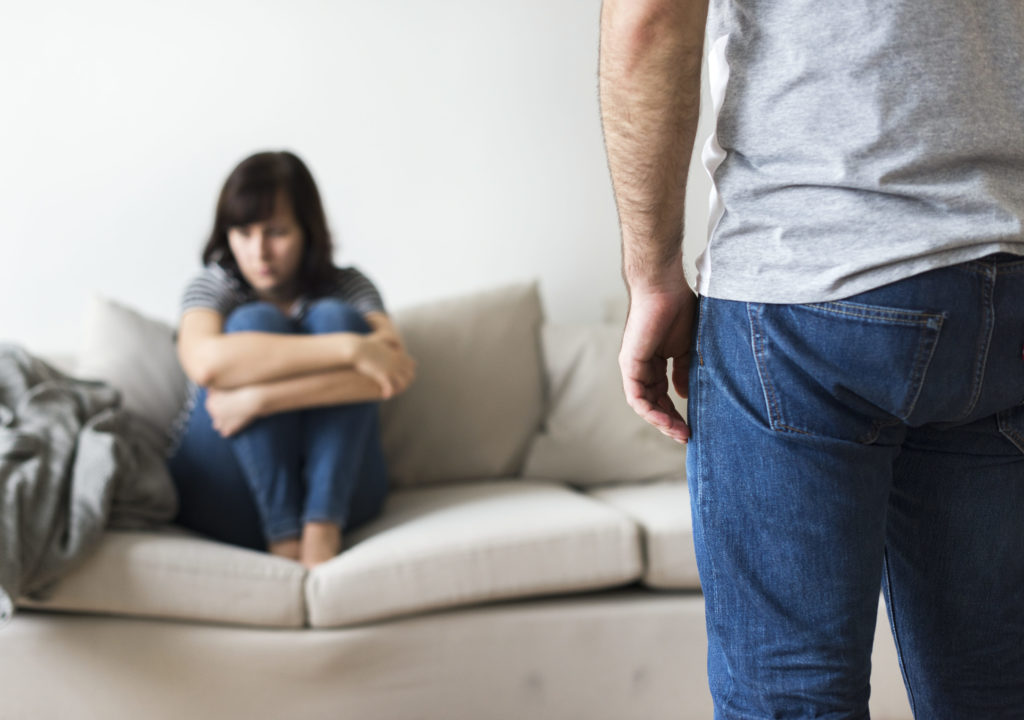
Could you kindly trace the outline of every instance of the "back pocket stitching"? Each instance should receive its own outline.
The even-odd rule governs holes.
[[[932,323],[937,322],[940,326],[946,316],[942,314],[903,310],[842,301],[833,301],[829,302],[804,304],[800,307],[826,314],[841,315],[865,320],[871,322],[879,322],[909,326],[925,325],[930,327]]]
[[[808,431],[785,424],[782,419],[778,404],[776,391],[771,381],[767,371],[764,347],[764,335],[759,320],[759,315],[764,305],[747,303],[748,317],[751,335],[751,346],[761,385],[768,414],[769,426],[774,430],[780,432],[790,432],[805,435],[812,435]]]
[[[1006,410],[997,413],[997,425],[1000,432],[1024,454],[1024,435],[1009,424],[1010,413],[1017,408]]]
[[[858,438],[859,442],[867,444],[876,440],[882,429],[906,421],[913,412],[923,389],[925,376],[932,360],[943,323],[946,317],[944,313],[932,313],[895,309],[841,301],[832,301],[820,303],[800,304],[799,307],[827,315],[838,315],[871,322],[919,328],[921,332],[908,382],[908,391],[896,420],[874,421],[872,430]],[[764,305],[747,303],[751,335],[751,345],[769,416],[769,424],[773,430],[815,436],[815,432],[786,424],[781,416],[776,390],[769,375],[765,353],[765,337],[760,318]]]

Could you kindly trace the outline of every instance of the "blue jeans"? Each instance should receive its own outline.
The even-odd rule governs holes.
[[[698,563],[707,611],[709,680],[718,718],[867,718],[871,652],[879,590],[884,595],[914,716],[928,720],[1024,719],[1024,259],[1005,254],[923,274],[840,301],[805,305],[776,305],[701,299],[690,382],[689,418],[693,432],[687,460]]]
[[[231,437],[223,438],[214,428],[205,406],[206,392],[201,388],[182,440],[167,463],[181,498],[178,523],[224,542],[262,550],[271,542],[299,537],[303,524],[314,521],[333,522],[348,531],[378,515],[387,494],[387,474],[380,446],[378,403],[356,403],[281,413],[259,419]],[[235,309],[225,321],[224,332],[256,331],[278,333],[371,332],[371,328],[357,311],[337,299],[322,299],[312,303],[303,317],[292,320],[270,303],[251,303]]]

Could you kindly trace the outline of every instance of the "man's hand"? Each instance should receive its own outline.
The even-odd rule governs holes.
[[[242,386],[237,388],[226,390],[208,389],[205,406],[212,419],[214,428],[223,437],[229,437],[239,432],[260,417],[261,401],[258,386]]]
[[[684,444],[690,439],[690,430],[669,397],[668,359],[672,359],[672,383],[678,393],[684,398],[688,397],[688,381],[691,356],[691,341],[697,306],[696,297],[686,284],[682,283],[678,290],[631,293],[630,306],[619,356],[619,363],[626,400],[636,413],[667,436]]]

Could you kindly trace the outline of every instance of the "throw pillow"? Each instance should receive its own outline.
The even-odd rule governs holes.
[[[395,312],[394,320],[417,364],[417,379],[405,393],[382,405],[382,442],[394,486],[514,476],[518,475],[529,441],[540,425],[543,400],[539,332],[543,312],[536,283],[514,285],[429,303]]]
[[[523,473],[524,477],[558,480],[578,485],[650,480],[657,478],[681,478],[685,473],[685,452],[683,447],[666,437],[635,414],[625,401],[617,360],[622,332],[619,327],[607,325],[551,325],[542,328],[542,348],[548,383],[548,407],[544,430],[535,437],[526,458]],[[672,391],[672,400],[685,416],[685,402]]]
[[[161,452],[167,448],[173,423],[186,400],[187,381],[179,363],[173,339],[173,328],[165,322],[147,317],[128,306],[95,294],[89,302],[85,315],[82,339],[75,374],[81,377],[105,381],[121,392],[124,408],[142,423]]]

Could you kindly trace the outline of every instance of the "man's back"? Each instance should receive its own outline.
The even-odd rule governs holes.
[[[695,543],[707,618],[709,682],[717,718],[867,718],[873,632],[879,591],[883,590],[913,713],[929,720],[1024,718],[1024,625],[1020,622],[1024,581],[1024,232],[1024,90],[1021,85],[1024,6],[1017,0],[899,0],[825,4],[799,0],[713,0],[709,17],[707,0],[604,0],[602,20],[602,115],[623,240],[623,267],[631,298],[619,361],[626,400],[661,432],[689,445],[687,465]],[[700,309],[682,274],[681,219],[691,142],[696,130],[702,34],[708,16],[712,89],[719,123],[706,153],[719,194],[715,230],[702,262]],[[668,395],[669,379],[688,403],[685,420]]]
[[[1024,253],[1024,7],[1018,0],[890,0],[826,5],[810,0],[712,0],[708,19],[709,72],[718,126],[703,155],[715,182],[710,247],[700,263],[699,290],[710,297],[767,302],[807,302],[837,299],[928,270],[1003,251]]]

